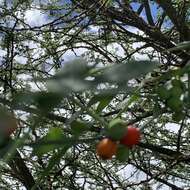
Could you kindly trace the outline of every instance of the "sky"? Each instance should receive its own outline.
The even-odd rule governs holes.
[[[48,16],[41,11],[36,9],[30,9],[25,12],[25,22],[31,26],[33,27],[36,26],[41,26],[41,25],[49,23],[51,21]],[[70,59],[74,59],[75,55],[72,51],[71,52],[70,50],[66,52],[63,58],[66,62],[67,61]],[[137,53],[135,55],[136,60],[137,59],[147,59],[148,57],[148,56],[144,54],[144,55]],[[119,48],[118,55],[120,56],[124,56],[124,52],[121,47],[121,46],[115,44],[114,47],[117,46],[118,50]],[[129,27],[128,30],[132,32],[143,34],[143,32],[138,30],[138,29],[131,27]],[[84,53],[85,52],[84,48],[80,48],[82,49],[77,49],[75,50],[77,55],[80,55]],[[132,3],[131,5],[135,10],[138,9],[139,5],[139,3]],[[155,5],[152,5],[153,15],[155,16],[157,8]],[[140,43],[134,43],[133,46],[135,48],[139,47],[144,44]],[[95,27],[94,26],[93,31],[99,30],[97,29],[99,28]],[[141,13],[142,17],[145,18],[144,13],[144,12]],[[0,0],[0,5],[3,1],[4,0]],[[17,58],[20,60],[21,62],[21,58]],[[0,51],[0,56],[2,55]],[[35,1],[39,2],[37,0]],[[42,2],[45,3],[45,1]],[[111,48],[113,47],[108,47]],[[150,48],[149,49],[150,51]]]

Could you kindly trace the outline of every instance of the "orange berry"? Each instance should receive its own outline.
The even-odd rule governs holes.
[[[111,159],[114,154],[115,156],[117,149],[117,143],[108,138],[105,138],[101,140],[98,144],[96,148],[96,152],[99,157],[106,160],[107,159]]]

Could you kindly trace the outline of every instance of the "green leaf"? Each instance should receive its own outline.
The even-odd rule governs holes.
[[[102,93],[100,94],[98,94],[92,97],[89,102],[88,105],[89,106],[93,105],[101,101],[102,100],[107,99],[111,98],[110,99],[114,97],[113,95],[109,95],[109,93],[104,93],[106,94]]]
[[[112,100],[114,96],[113,95],[105,94],[101,93],[103,94],[94,95],[96,96],[92,97],[88,104],[88,106],[90,106],[95,104],[99,102],[98,107],[97,105],[96,113],[100,113]]]
[[[96,110],[96,113],[100,113],[111,101],[113,99],[112,95],[111,97],[109,96],[102,98],[99,103]]]
[[[175,97],[172,97],[168,99],[166,103],[167,103],[168,107],[170,107],[171,110],[175,112],[181,112],[183,108],[183,103],[180,99]]]
[[[61,129],[57,128],[53,128],[52,130],[51,128],[48,134],[33,145],[33,154],[40,156],[49,152],[53,150],[61,148],[66,145],[71,146],[75,143],[76,143],[76,139],[67,137],[64,135],[63,134]]]
[[[58,164],[63,156],[69,148],[69,146],[65,146],[63,147],[56,153],[51,157],[46,168],[44,169],[42,175],[41,173],[41,178],[42,178],[48,175],[48,174],[53,168],[56,164]]]
[[[117,151],[116,158],[118,161],[123,162],[127,161],[129,157],[129,150],[126,146],[122,145],[119,145]]]
[[[183,112],[176,112],[172,115],[172,119],[177,122],[179,122],[184,119],[185,115]]]
[[[120,119],[119,118],[112,120],[108,125],[107,129],[106,127],[106,132],[109,137],[114,140],[119,140],[124,136],[126,131],[126,127],[124,126],[124,122]]]
[[[162,86],[158,88],[157,91],[159,97],[164,100],[168,99],[171,95],[169,90],[164,87],[163,88]]]
[[[168,93],[170,93],[172,97],[179,98],[181,97],[179,96],[181,96],[183,92],[181,88],[179,87],[173,87],[169,90],[170,92]]]
[[[13,101],[12,101],[14,106],[31,105],[35,105],[44,112],[49,112],[50,110],[54,108],[60,103],[62,99],[62,95],[57,93],[51,92],[47,92],[44,91],[40,92],[28,92],[26,93],[20,92],[14,95]]]
[[[60,104],[61,100],[62,100],[62,96],[60,94],[49,92],[39,92],[38,94],[37,92],[35,98],[37,106],[43,111],[45,112],[49,112],[50,110],[54,108],[59,104]]]
[[[122,109],[122,112],[126,110],[132,103],[139,100],[140,96],[139,94],[135,93],[136,94],[132,94],[129,99],[126,99],[119,104],[118,107],[120,109]]]
[[[74,121],[70,124],[72,132],[73,132],[73,134],[77,136],[80,135],[85,132],[89,130],[89,125],[88,124],[78,120],[76,120]]]
[[[182,86],[182,82],[180,80],[174,79],[171,81],[173,87],[181,87]]]

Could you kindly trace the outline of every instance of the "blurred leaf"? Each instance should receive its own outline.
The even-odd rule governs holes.
[[[3,158],[4,155],[7,154],[7,153],[13,144],[13,141],[11,139],[7,138],[2,134],[0,132],[0,158]]]
[[[167,103],[168,106],[172,111],[177,112],[181,112],[183,108],[183,103],[180,99],[175,97],[172,97],[168,99],[166,103]]]
[[[92,89],[92,93],[93,92],[97,94],[89,101],[88,106],[90,106],[100,101],[100,100],[105,98],[105,97],[109,98],[113,98],[117,95],[121,93],[122,94],[129,94],[134,93],[134,90],[135,92],[137,88],[135,87],[130,87],[125,85],[124,87],[124,85],[120,85],[119,87],[108,88],[99,90],[95,89],[94,92]],[[98,95],[97,93],[98,91]]]
[[[72,92],[82,92],[85,90],[91,89],[97,86],[106,82],[111,83],[117,83],[121,85],[122,83],[122,89],[127,89],[130,87],[126,87],[126,82],[131,79],[138,77],[147,73],[153,70],[157,66],[156,63],[158,62],[146,61],[133,61],[125,63],[115,65],[108,67],[104,67],[100,69],[98,73],[92,77],[90,73],[91,69],[93,70],[93,68],[88,66],[85,62],[81,62],[80,59],[69,63],[67,63],[61,71],[47,81],[47,85],[48,89],[52,92],[57,92],[62,94],[63,95],[67,95]],[[107,103],[108,99],[104,100],[103,99],[98,110],[98,112],[102,110],[105,106],[103,105]]]
[[[117,151],[116,158],[118,161],[123,162],[127,161],[129,157],[129,150],[126,146],[122,145],[119,145]]]
[[[126,127],[124,126],[124,122],[120,119],[119,118],[112,120],[108,125],[108,127],[106,129],[107,137],[108,135],[111,139],[115,140],[119,140],[125,135]]]
[[[39,92],[38,94],[37,92],[35,97],[36,103],[40,109],[43,109],[41,110],[47,112],[54,108],[59,104],[60,104],[61,100],[62,100],[62,96],[60,94],[49,92]]]
[[[30,92],[19,92],[15,94],[13,98],[12,102],[14,106],[26,105],[30,105],[35,103],[35,98],[34,93]]]
[[[79,59],[76,59],[72,61],[66,62],[64,65],[63,69],[60,70],[56,75],[51,78],[53,79],[58,79],[69,78],[82,79],[87,76],[86,75],[88,72],[90,68],[85,60],[81,58],[77,58]]]
[[[177,122],[179,122],[184,119],[185,115],[183,112],[176,112],[172,115],[172,119]]]
[[[55,75],[49,79],[48,78],[47,85],[48,89],[53,92],[57,92],[62,94],[67,95],[72,92],[80,92],[84,90],[86,90],[93,87],[94,85],[92,81],[86,79],[89,75],[90,68],[84,59],[80,58],[69,62],[65,63],[63,69],[62,69]]]
[[[41,91],[42,92],[28,92],[26,93],[20,92],[14,95],[13,100],[13,102],[12,100],[14,106],[19,106],[19,107],[23,105],[28,105],[28,106],[32,105],[36,105],[37,107],[43,111],[48,112],[52,109],[56,107],[61,101],[62,99],[62,95],[57,93]]]
[[[85,132],[89,130],[89,128],[88,124],[78,120],[73,121],[71,124],[70,123],[72,131],[74,135],[80,135]]]
[[[69,77],[71,78],[64,78],[56,80],[51,80],[47,81],[47,87],[50,92],[54,92],[62,94],[63,96],[67,96],[68,95],[72,92],[84,92],[82,91],[90,89],[94,87],[94,83],[92,81],[88,81],[83,79],[77,78],[79,79],[75,78]]]
[[[97,80],[106,82],[119,83],[124,83],[131,79],[138,77],[139,78],[140,76],[145,74],[151,71],[156,68],[157,64],[157,62],[150,61],[146,60],[148,61],[132,61],[125,63],[114,65],[104,70],[104,72],[98,78],[97,76]]]
[[[183,50],[190,49],[190,41],[187,41],[180,43],[176,45],[176,47],[168,49],[168,51],[172,51],[170,52],[174,51]]]
[[[110,98],[114,96],[109,97],[109,95],[109,93],[103,94],[105,93],[100,93],[102,94],[98,94],[92,97],[89,102],[88,105],[89,106],[93,105],[99,102],[103,99],[109,98],[108,97]]]

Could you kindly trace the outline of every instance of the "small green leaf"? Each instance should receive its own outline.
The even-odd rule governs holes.
[[[96,112],[99,113],[110,103],[113,98],[113,97],[108,96],[103,98],[102,98],[99,103],[97,107]]]
[[[107,134],[111,139],[115,140],[119,140],[124,136],[126,131],[126,127],[124,125],[122,120],[118,118],[113,120],[108,124],[108,127],[106,129]]]
[[[57,128],[53,128],[52,130],[51,128],[48,134],[33,145],[33,154],[40,156],[49,152],[56,149],[59,149],[66,145],[71,146],[75,143],[76,143],[76,139],[67,137],[63,134],[61,129]]]
[[[122,112],[130,106],[133,102],[138,101],[138,100],[140,97],[137,93],[136,94],[132,94],[129,98],[130,99],[126,99],[119,104],[118,107],[118,108],[122,109]]]
[[[101,101],[102,100],[106,99],[113,98],[113,96],[108,94],[109,93],[105,94],[101,93],[103,94],[98,94],[92,97],[89,102],[88,105],[89,106],[93,105]]]
[[[114,97],[114,95],[110,95],[109,93],[104,93],[96,95],[92,98],[91,99],[88,104],[88,106],[94,105],[94,104],[98,103],[97,110],[96,108],[96,113],[100,113],[112,100]]]
[[[153,113],[154,117],[157,117],[163,113],[160,106],[158,102],[156,101],[155,105],[154,106]]]
[[[177,122],[179,122],[184,119],[185,115],[183,112],[176,112],[172,115],[172,119]]]
[[[126,146],[122,145],[119,145],[117,151],[116,158],[118,161],[123,162],[127,161],[129,157],[129,150]]]
[[[48,173],[52,170],[54,166],[60,162],[60,160],[66,152],[68,150],[69,146],[64,146],[64,148],[63,146],[61,150],[60,150],[51,157],[47,166],[43,171],[42,175],[41,173],[41,178],[42,178],[48,175]]]

